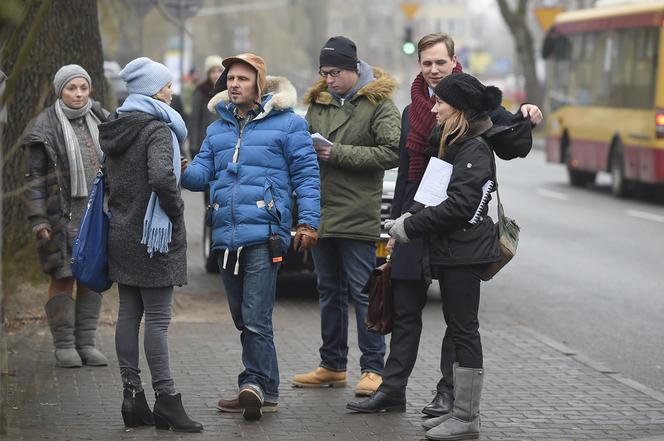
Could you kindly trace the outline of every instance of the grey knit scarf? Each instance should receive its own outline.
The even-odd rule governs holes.
[[[99,142],[99,134],[97,125],[101,123],[100,119],[91,111],[92,101],[89,99],[85,106],[78,109],[73,109],[69,107],[59,98],[55,104],[55,110],[61,124],[64,136],[70,174],[71,193],[72,197],[88,197],[87,184],[81,151],[76,134],[69,120],[80,118],[84,116],[86,124],[94,143],[98,156],[101,161],[102,153]]]

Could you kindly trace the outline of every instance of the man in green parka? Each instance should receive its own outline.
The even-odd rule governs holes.
[[[332,144],[313,138],[319,161],[321,182],[321,217],[318,231],[319,241],[312,251],[317,274],[320,305],[322,342],[319,367],[308,373],[295,375],[292,381],[294,386],[305,387],[345,386],[347,378],[348,330],[348,310],[349,296],[354,300],[358,334],[358,342],[362,355],[360,359],[361,377],[354,392],[358,395],[369,396],[379,387],[384,366],[385,342],[383,336],[369,332],[364,322],[368,306],[368,295],[361,292],[375,264],[375,246],[380,234],[380,208],[384,170],[398,166],[398,147],[400,135],[400,114],[391,97],[396,87],[396,81],[381,69],[372,67],[357,58],[356,44],[346,37],[338,36],[329,39],[320,52],[320,78],[305,96],[305,103],[309,106],[306,117],[311,134],[318,133]]]

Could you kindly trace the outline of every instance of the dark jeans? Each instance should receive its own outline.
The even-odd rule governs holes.
[[[171,306],[173,287],[151,288],[136,287],[118,284],[119,298],[119,307],[115,338],[116,349],[122,380],[124,386],[139,391],[143,390],[140,374],[139,363],[139,330],[141,319],[145,315],[144,349],[152,378],[152,385],[155,392],[159,394],[175,394],[174,382],[170,373],[167,334],[171,318]]]
[[[347,367],[348,343],[348,311],[349,297],[354,300],[359,346],[362,353],[360,360],[361,371],[382,374],[384,366],[385,341],[383,336],[369,332],[364,322],[368,307],[368,295],[361,292],[375,265],[375,242],[370,241],[341,238],[322,238],[312,250],[317,275],[321,318],[321,333],[323,342],[320,348],[321,366],[334,371],[345,371]]]
[[[380,387],[381,392],[396,395],[404,395],[409,377],[416,362],[422,327],[422,310],[426,303],[427,297],[427,284],[422,280],[404,280],[392,279],[393,301],[393,325],[390,343],[390,350],[383,374],[383,381]]]
[[[452,346],[454,351],[454,358],[446,356],[447,350],[451,352],[451,348],[447,348],[444,338],[441,354],[444,360],[441,360],[441,368],[445,377],[449,375],[444,371],[449,369],[451,379],[452,364],[456,361],[460,367],[469,368],[483,368],[483,359],[478,317],[480,298],[480,274],[486,265],[472,265],[474,266],[440,267],[436,269],[435,274],[439,281],[444,315],[447,326],[445,337],[450,340],[447,344]]]
[[[453,364],[458,360],[461,367],[482,368],[482,353],[478,317],[480,283],[479,274],[483,266],[440,268],[436,275],[439,279],[442,301],[443,313],[447,327],[441,347],[440,369],[443,376],[436,387],[439,392],[451,392],[453,388]],[[404,394],[408,380],[416,361],[422,327],[422,310],[426,304],[427,286],[423,280],[406,280],[392,279],[394,306],[394,321],[390,345],[390,351],[383,375],[383,382],[380,387],[381,392],[392,394]]]
[[[240,254],[240,263],[238,275],[234,274],[234,262],[228,261],[226,270],[222,268],[224,253],[220,253],[219,260],[222,277],[231,314],[236,328],[241,331],[242,360],[245,370],[238,375],[238,384],[240,388],[250,386],[263,394],[265,401],[278,403],[279,371],[273,334],[272,317],[276,291],[276,281],[279,264],[273,264],[270,258],[267,244],[245,247]]]

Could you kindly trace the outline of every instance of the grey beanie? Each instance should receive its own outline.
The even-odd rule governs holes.
[[[90,87],[92,85],[91,78],[87,71],[77,64],[69,64],[71,65],[66,65],[60,68],[56,73],[53,80],[53,85],[57,96],[61,97],[62,91],[67,83],[73,79],[79,77],[84,78]]]
[[[165,65],[154,61],[146,57],[141,57],[131,61],[118,73],[127,84],[128,92],[142,95],[153,96],[169,83],[173,81],[173,76]]]

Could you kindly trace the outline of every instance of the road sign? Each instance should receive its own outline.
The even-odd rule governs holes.
[[[203,4],[203,0],[167,0],[163,4],[168,14],[175,18],[182,20],[195,16],[202,6]]]
[[[400,4],[400,7],[407,19],[412,20],[415,16],[420,7],[420,3],[410,2],[405,2]]]
[[[559,7],[544,7],[540,8],[534,8],[533,11],[540,26],[543,31],[546,32],[552,26],[556,16],[560,13],[564,11],[564,9]]]

